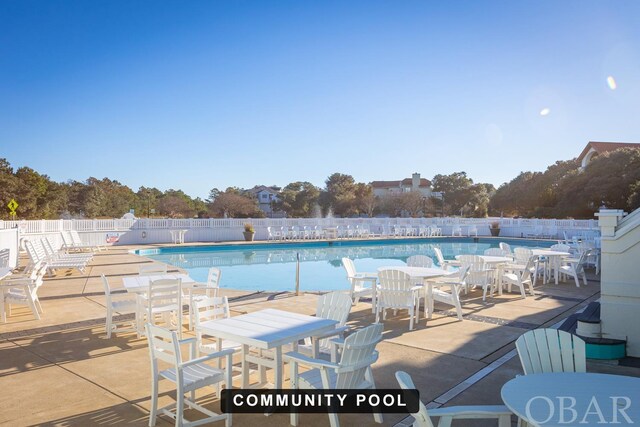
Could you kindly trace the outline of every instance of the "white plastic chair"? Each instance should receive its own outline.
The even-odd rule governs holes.
[[[402,271],[390,268],[379,271],[379,282],[376,316],[376,323],[380,322],[380,313],[382,313],[382,320],[386,319],[386,309],[393,309],[394,310],[405,309],[409,311],[410,321],[409,329],[413,331],[414,323],[419,322],[419,314],[420,300],[423,296],[422,291],[424,286],[414,286],[409,275]]]
[[[433,250],[437,260],[438,260],[439,267],[443,269],[448,270],[452,267],[459,267],[460,265],[459,261],[455,260],[445,260],[442,253],[441,249],[437,247],[434,247]]]
[[[528,287],[532,296],[535,296],[533,285],[534,279],[533,274],[535,271],[535,265],[537,261],[537,256],[532,256],[525,265],[524,268],[519,268],[506,266],[505,271],[501,278],[502,285],[506,284],[508,288],[508,292],[511,292],[512,286],[517,286],[520,290],[522,297],[526,299],[526,294],[525,287]]]
[[[211,267],[208,272],[207,284],[203,284],[197,283],[192,285],[188,290],[188,295],[187,302],[189,306],[189,330],[193,330],[194,305],[196,301],[199,301],[207,297],[217,297],[218,295],[221,276],[221,270],[216,267]]]
[[[155,426],[158,412],[163,414],[175,420],[175,426],[199,425],[224,420],[226,427],[231,427],[232,417],[230,413],[218,414],[207,409],[195,402],[195,391],[206,386],[216,386],[222,382],[228,390],[232,388],[232,360],[233,350],[229,349],[213,353],[203,357],[195,358],[196,338],[190,338],[183,340],[178,339],[177,333],[146,323],[146,331],[150,353],[152,382],[151,399],[151,408],[149,422],[150,427]],[[158,408],[159,381],[165,379],[176,384],[176,403],[162,408]],[[184,419],[184,413],[185,405],[201,412],[208,417],[194,422]],[[223,358],[225,362],[225,369],[215,368],[205,362]],[[181,345],[190,344],[190,355],[189,360],[183,361]],[[170,368],[160,371],[158,365],[159,360],[170,364]],[[190,393],[190,398],[185,397],[185,393]]]
[[[137,302],[134,296],[121,295],[126,298],[120,298],[114,299],[111,290],[107,277],[103,273],[101,276],[103,283],[106,301],[106,322],[105,326],[107,338],[111,338],[112,332],[126,332],[137,331],[135,324],[135,320],[131,322],[134,323],[131,328],[125,329],[118,329],[116,324],[113,321],[113,314],[118,313],[123,314],[136,313],[137,309]]]
[[[151,280],[146,295],[137,295],[139,312],[137,318],[139,323],[145,315],[146,317],[146,322],[155,325],[156,315],[163,315],[166,326],[171,327],[172,316],[174,317],[175,327],[181,339],[182,333],[182,290],[181,279],[160,279],[158,280]],[[138,330],[141,326],[138,324]]]
[[[314,338],[319,340],[318,345],[319,354],[315,357],[319,357],[322,354],[329,354],[334,363],[337,359],[337,346],[333,342],[333,338],[338,337],[340,339],[349,328],[345,326],[352,306],[352,302],[350,297],[344,293],[340,292],[333,292],[322,295],[318,300],[316,310],[316,317],[326,319],[334,320],[338,322],[335,329]],[[298,351],[313,355],[313,348],[311,338],[306,338],[304,344],[298,346]]]
[[[462,237],[462,230],[461,226],[457,225],[453,225],[455,226],[452,226],[452,233],[451,235],[452,237],[457,236]]]
[[[375,348],[382,338],[382,325],[377,323],[359,330],[350,335],[344,340],[342,356],[339,363],[331,362],[320,359],[314,359],[297,352],[290,352],[285,355],[285,359],[290,362],[291,374],[291,390],[304,389],[339,390],[346,389],[376,389],[372,373],[371,366],[378,358],[378,353]],[[339,419],[337,413],[328,413],[331,427],[339,427]],[[291,425],[298,426],[299,417],[298,413],[292,413],[290,417]],[[374,420],[378,423],[382,423],[383,419],[381,414],[374,412]],[[299,364],[312,368],[302,373],[298,372]]]
[[[373,309],[375,312],[375,304],[376,296],[373,288],[377,281],[377,274],[373,273],[360,273],[356,272],[355,265],[351,259],[346,257],[341,260],[347,274],[347,278],[351,285],[350,292],[350,296],[354,304],[358,303],[360,297],[367,296],[371,296],[373,300]],[[372,286],[370,287],[364,286],[369,282]]]
[[[498,427],[510,427],[512,414],[508,408],[503,405],[481,406],[457,406],[440,408],[428,410],[423,402],[419,402],[419,412],[413,413],[414,420],[413,427],[434,427],[431,417],[439,417],[438,427],[450,427],[453,420],[464,419],[493,419],[498,421]],[[397,371],[395,375],[400,387],[405,390],[417,389],[410,376],[405,372],[401,371]]]
[[[582,276],[583,281],[585,286],[588,284],[584,267],[587,259],[590,255],[589,251],[582,253],[579,258],[566,258],[562,259],[562,263],[559,268],[559,273],[564,275],[571,276],[575,281],[577,287],[580,287],[580,283],[579,276]]]
[[[478,237],[478,231],[476,226],[474,225],[470,225],[472,226],[468,226],[467,233],[468,237],[471,237],[472,233],[475,237]]]
[[[512,255],[513,253],[511,247],[508,243],[502,242],[500,242],[499,245],[500,249],[501,249],[508,255]]]
[[[483,301],[486,301],[487,288],[490,288],[490,295],[493,296],[495,286],[489,279],[489,269],[482,258],[476,255],[462,255],[458,258],[461,264],[461,268],[469,267],[469,272],[466,283],[467,291],[471,287],[480,286],[483,290]]]
[[[40,263],[35,266],[29,275],[10,276],[0,281],[0,314],[4,324],[7,320],[7,310],[11,316],[11,305],[19,305],[26,306],[30,308],[36,320],[40,320],[40,315],[43,311],[37,295],[39,289],[43,283],[44,276],[47,270],[47,263]]]
[[[448,276],[430,281],[432,284],[432,300],[428,302],[430,306],[428,311],[433,314],[434,302],[438,302],[453,306],[455,308],[458,319],[462,321],[463,317],[459,296],[461,289],[466,288],[466,281],[468,276],[469,266],[461,268],[455,276]],[[450,287],[449,291],[444,290],[445,287]],[[425,305],[425,311],[427,309]]]
[[[433,259],[427,256],[423,255],[412,255],[407,260],[407,266],[412,267],[418,267],[429,268],[433,267]]]
[[[484,251],[484,255],[489,256],[507,256],[503,249],[499,248],[489,248]]]
[[[584,341],[578,336],[556,329],[536,329],[525,333],[516,340],[516,347],[525,375],[543,373],[570,372],[577,372],[582,373],[586,372],[586,346]]]

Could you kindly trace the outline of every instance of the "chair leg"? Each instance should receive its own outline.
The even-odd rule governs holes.
[[[504,415],[499,416],[498,423],[498,427],[510,427],[511,425],[511,416],[506,414]]]
[[[580,287],[580,283],[577,272],[574,272],[573,276],[577,287]]]
[[[105,326],[106,330],[106,335],[107,339],[111,339],[112,325],[112,315],[111,308],[107,306],[106,322]]]
[[[158,382],[156,377],[152,381],[151,399],[152,399],[151,403],[151,407],[149,419],[149,427],[154,427],[156,423],[157,414],[158,398]]]
[[[176,392],[176,424],[175,422],[176,427],[182,426],[184,423],[184,400],[185,398],[184,393],[180,384],[179,383]]]

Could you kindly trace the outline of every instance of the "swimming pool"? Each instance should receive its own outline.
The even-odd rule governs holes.
[[[482,254],[487,248],[498,247],[500,241],[508,242],[512,247],[522,246],[531,247],[548,247],[557,242],[549,241],[514,239],[452,238],[406,239],[358,241],[323,241],[313,242],[204,246],[181,246],[136,250],[136,254],[185,269],[195,281],[206,282],[209,267],[219,267],[222,272],[221,287],[254,291],[295,291],[296,259],[300,259],[300,291],[323,291],[348,289],[346,274],[341,263],[341,257],[353,258],[358,271],[374,271],[383,266],[403,265],[409,255],[424,254],[436,259],[432,248],[439,247],[446,259],[451,259],[460,254]]]

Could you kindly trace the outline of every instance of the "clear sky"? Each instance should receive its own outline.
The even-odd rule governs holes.
[[[300,1],[18,1],[0,0],[0,154],[16,167],[27,165],[57,181],[110,177],[136,189],[141,185],[181,189],[193,196],[206,197],[212,187],[271,185],[306,179],[320,186],[331,172],[350,173],[359,181],[402,179],[418,171],[425,177],[464,170],[477,182],[503,183],[524,170],[542,170],[556,160],[576,157],[589,140],[640,142],[640,1],[632,1]],[[615,79],[615,90],[606,82],[609,75]]]

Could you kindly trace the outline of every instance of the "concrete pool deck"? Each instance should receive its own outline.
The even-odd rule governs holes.
[[[39,293],[44,312],[40,321],[35,320],[28,309],[16,306],[6,324],[0,324],[0,398],[0,423],[7,425],[147,425],[150,400],[150,373],[147,343],[132,333],[120,333],[107,340],[104,331],[105,302],[100,274],[106,274],[114,290],[122,289],[121,277],[137,274],[139,265],[151,261],[128,252],[135,247],[118,246],[96,254],[85,275],[74,272],[59,272],[55,277],[47,278]],[[475,291],[463,297],[464,322],[449,315],[448,307],[435,306],[438,311],[428,323],[422,319],[415,330],[409,332],[407,315],[390,316],[384,324],[384,340],[377,346],[381,357],[372,368],[378,388],[399,388],[393,373],[401,369],[411,374],[424,402],[432,406],[460,404],[500,404],[500,386],[521,372],[518,359],[510,357],[514,339],[528,330],[552,325],[599,297],[599,282],[592,276],[588,286],[577,288],[573,282],[535,287],[538,295],[523,300],[514,293],[488,299],[486,304],[482,302],[481,292]],[[230,297],[233,316],[271,307],[307,314],[314,314],[317,294],[309,293],[298,296],[288,293],[254,293],[222,289],[223,294]],[[267,426],[288,425],[290,419],[285,415],[235,415],[233,421],[235,426]],[[374,320],[370,304],[362,302],[353,308],[348,323],[355,328],[371,324]],[[640,376],[640,369],[599,362],[589,362],[588,371]],[[369,415],[344,415],[340,417],[342,425],[377,425]],[[304,415],[300,416],[300,425],[327,426],[327,415]],[[161,382],[160,406],[170,402],[171,384]],[[407,423],[406,416],[385,414],[385,425]],[[219,400],[210,398],[206,406],[219,408]],[[158,417],[158,425],[171,425],[169,418]],[[487,423],[462,423],[458,425],[487,425]],[[188,410],[187,417],[197,418]],[[290,372],[285,368],[285,379]]]

